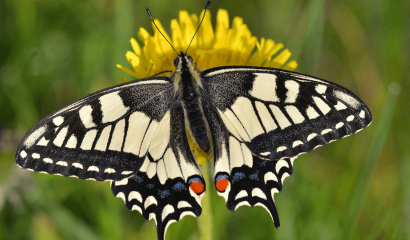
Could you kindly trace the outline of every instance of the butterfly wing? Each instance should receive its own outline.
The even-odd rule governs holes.
[[[123,199],[128,209],[139,211],[146,220],[154,219],[157,225],[158,240],[162,240],[165,238],[166,230],[171,223],[178,221],[187,215],[197,217],[202,213],[201,200],[205,193],[205,182],[199,168],[189,147],[185,129],[183,110],[181,105],[176,104],[172,109],[171,118],[172,131],[170,144],[162,155],[159,160],[154,160],[148,155],[145,160],[138,173],[131,177],[120,181],[113,181],[111,185],[112,192],[115,196]]]
[[[220,116],[231,134],[241,141],[245,143],[254,155],[262,159],[273,160],[298,156],[299,154],[308,152],[319,146],[355,133],[368,126],[372,120],[372,116],[368,108],[358,97],[348,90],[336,84],[320,79],[297,73],[281,70],[268,68],[224,67],[207,70],[201,73],[202,83],[209,96],[212,103],[218,110]]]
[[[157,226],[158,238],[163,239],[170,223],[178,221],[187,215],[199,216],[202,210],[200,202],[205,192],[205,182],[188,144],[185,132],[183,109],[173,98],[175,93],[174,85],[167,77],[162,78],[149,78],[108,88],[85,97],[49,115],[34,126],[23,139],[16,152],[16,163],[22,168],[44,173],[98,180],[112,180],[111,188],[114,195],[123,199],[128,210],[138,210],[146,220],[155,219]]]
[[[89,95],[49,115],[34,126],[23,139],[16,152],[15,160],[18,166],[33,171],[59,175],[77,177],[82,179],[107,180],[120,180],[133,175],[141,166],[147,154],[151,155],[154,159],[158,159],[165,150],[169,142],[170,133],[164,130],[169,124],[170,105],[173,94],[173,85],[168,78],[150,78],[118,85]],[[162,140],[150,145],[151,139],[158,139]],[[163,132],[155,129],[162,129],[168,137],[160,136]]]
[[[275,69],[261,68],[225,67],[212,69],[202,72],[203,86],[209,97],[203,100],[203,109],[209,123],[213,140],[219,144],[214,144],[214,181],[218,194],[224,198],[228,209],[234,211],[243,205],[264,207],[270,214],[276,227],[280,226],[279,218],[274,199],[274,194],[281,191],[284,179],[293,173],[293,162],[299,154],[310,151],[319,146],[352,134],[368,126],[372,119],[371,113],[363,102],[347,89],[327,81],[295,73]]]
[[[245,205],[252,206],[262,206],[268,211],[276,227],[280,227],[279,218],[274,199],[274,194],[281,191],[284,179],[292,174],[293,170],[293,162],[295,158],[285,158],[278,161],[267,161],[256,156],[251,152],[246,143],[234,136],[224,124],[218,110],[208,100],[203,101],[204,113],[210,126],[211,133],[214,144],[213,146],[214,154],[214,165],[213,169],[215,186],[217,193],[225,199],[228,210],[234,211],[241,206]]]
[[[278,212],[274,200],[274,194],[279,193],[282,189],[283,183],[286,177],[292,175],[293,171],[293,164],[294,158],[285,158],[278,161],[270,161],[264,160],[252,155],[250,151],[245,144],[240,142],[231,135],[228,142],[223,145],[223,154],[216,160],[215,165],[214,179],[215,185],[218,195],[224,197],[228,210],[233,211],[244,205],[249,206],[260,206],[266,209],[270,215],[276,228],[279,228],[280,224]]]

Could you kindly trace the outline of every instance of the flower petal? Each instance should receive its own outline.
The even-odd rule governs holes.
[[[288,63],[283,67],[282,68],[282,69],[290,71],[293,71],[298,65],[296,61],[294,60]]]
[[[169,51],[173,51],[171,46],[170,45],[167,41],[167,40],[171,40],[171,39],[167,33],[158,19],[155,19],[154,21],[157,26],[159,30],[156,29],[153,23],[152,24],[153,29],[154,33],[154,38],[159,48],[157,49],[160,51],[164,52]],[[160,30],[166,39],[159,33]]]
[[[176,19],[172,19],[171,22],[171,26],[172,40],[173,46],[178,50],[176,51],[181,51],[187,48],[187,44],[183,38],[181,27],[177,20]]]
[[[224,40],[226,36],[227,32],[229,28],[229,16],[227,11],[223,9],[219,9],[217,15],[216,30],[215,34],[217,42],[218,41]]]
[[[214,41],[215,36],[211,21],[211,14],[209,11],[204,17],[201,28],[199,29],[197,38],[198,40],[198,46],[196,46],[200,49],[209,49],[211,48]],[[205,11],[202,11],[200,16],[203,16],[204,12]]]
[[[138,36],[142,42],[143,40],[144,44],[150,37],[150,35],[147,31],[147,30],[141,27],[138,32]]]
[[[272,56],[278,52],[278,51],[284,47],[285,46],[281,43],[279,43],[275,45],[274,46],[267,55],[268,55],[268,58],[271,59],[271,55]]]
[[[193,22],[187,11],[180,11],[179,16],[179,21],[181,26],[183,39],[185,40],[186,44],[188,44],[191,40],[191,39],[194,34],[196,30]],[[194,49],[196,46],[196,42],[197,42],[196,38],[194,38],[191,45]]]
[[[290,51],[287,49],[285,49],[277,56],[272,60],[269,66],[270,67],[275,68],[279,68],[288,60],[291,55]]]
[[[134,52],[128,51],[127,50],[126,57],[128,61],[133,67],[134,68],[139,67],[140,63],[140,59]]]
[[[134,71],[128,69],[119,64],[115,65],[118,66],[116,67],[124,71],[134,77],[138,78]]]
[[[131,38],[130,42],[134,52],[135,52],[136,55],[141,55],[141,49],[138,43],[135,38]]]

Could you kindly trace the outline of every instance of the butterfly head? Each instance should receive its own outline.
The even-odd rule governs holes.
[[[146,10],[152,22],[156,28],[159,32],[170,45],[178,55],[178,56],[174,61],[174,65],[178,72],[179,67],[179,64],[182,64],[182,71],[188,71],[192,66],[194,70],[197,67],[193,67],[193,60],[191,56],[187,55],[187,53],[191,44],[199,29],[204,19],[207,10],[212,0],[208,0],[205,9],[202,19],[188,46],[186,51],[178,53],[178,52],[159,29],[156,24],[151,14],[150,10],[147,7]]]
[[[191,56],[187,55],[183,52],[180,52],[177,58],[174,59],[174,65],[176,69],[180,69],[183,71],[187,71],[189,70],[189,66],[193,66],[193,60]]]

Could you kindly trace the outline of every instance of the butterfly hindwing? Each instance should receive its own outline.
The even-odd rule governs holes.
[[[231,135],[228,140],[224,143],[221,157],[215,161],[214,181],[218,195],[224,197],[228,210],[233,211],[244,205],[251,206],[261,206],[267,210],[271,217],[277,229],[280,225],[278,212],[274,200],[274,194],[280,192],[285,178],[289,176],[293,173],[293,163],[294,159],[285,158],[278,161],[270,161],[264,160],[252,155],[250,151],[245,144],[240,142]]]
[[[119,180],[130,176],[140,168],[147,152],[152,152],[154,157],[161,155],[160,151],[164,152],[170,138],[170,131],[164,131],[163,127],[170,129],[169,123],[170,119],[169,114],[170,100],[173,93],[173,86],[167,77],[161,78],[148,78],[141,81],[135,81],[108,88],[87,96],[49,115],[34,126],[26,135],[17,149],[16,162],[20,167],[39,172],[77,177],[84,179],[107,180]],[[153,138],[161,140],[151,147],[151,142]],[[169,135],[164,137],[163,132]]]
[[[172,223],[180,220],[185,216],[189,215],[197,217],[202,213],[201,200],[205,193],[205,183],[204,179],[189,147],[185,132],[185,125],[182,116],[183,113],[182,106],[178,105],[172,109],[171,119],[172,127],[171,140],[163,155],[158,159],[153,159],[150,154],[147,155],[142,166],[134,176],[118,181],[113,181],[111,185],[112,192],[115,196],[123,199],[128,209],[139,211],[146,220],[154,219],[157,225],[158,239],[164,239],[168,226]]]
[[[220,195],[227,195],[226,203],[227,207],[230,211],[234,211],[243,205],[252,206],[260,206],[266,209],[270,215],[276,228],[279,228],[280,224],[279,218],[274,199],[274,194],[281,192],[284,179],[292,174],[293,170],[293,159],[286,158],[278,161],[268,161],[255,157],[254,155],[252,159],[253,163],[251,167],[245,165],[233,168],[229,177],[230,185],[231,185],[229,193],[220,193]],[[215,176],[216,181],[224,176],[220,174]]]
[[[269,161],[263,160],[253,155],[246,144],[231,134],[218,113],[218,110],[205,98],[202,102],[202,106],[209,125],[213,141],[213,150],[214,154],[213,159],[214,164],[213,168],[214,182],[218,195],[224,197],[227,207],[230,211],[234,211],[239,207],[243,205],[256,206],[263,206],[270,214],[276,227],[279,227],[279,218],[273,198],[273,193],[281,191],[283,181],[270,182],[271,180],[264,182],[265,175],[270,179],[274,180],[270,175],[275,175],[281,179],[292,174],[293,167],[289,165],[286,173],[282,171],[278,173],[274,172],[274,166],[278,163],[284,162],[287,160],[273,161]]]
[[[285,158],[278,161],[261,159],[253,154],[245,143],[238,139],[222,124],[222,120],[211,105],[204,104],[204,111],[211,128],[212,139],[219,144],[214,144],[214,182],[218,195],[224,197],[227,207],[230,211],[234,211],[241,206],[245,205],[252,206],[262,206],[268,211],[276,227],[280,226],[279,218],[274,199],[274,194],[281,191],[284,179],[292,174],[293,170],[293,163],[294,159]],[[216,122],[220,122],[219,126]]]
[[[203,84],[209,95],[209,99],[218,110],[220,116],[230,133],[247,145],[253,154],[263,159],[277,160],[287,157],[295,157],[302,153],[308,152],[319,146],[324,145],[330,142],[355,133],[368,126],[372,120],[372,116],[366,105],[350,91],[336,84],[320,79],[292,72],[277,69],[242,67],[224,67],[207,70],[201,73]]]

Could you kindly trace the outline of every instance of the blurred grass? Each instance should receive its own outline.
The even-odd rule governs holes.
[[[370,127],[355,135],[318,149],[297,159],[293,176],[286,180],[282,193],[275,196],[282,227],[277,231],[264,208],[240,208],[234,213],[228,212],[222,198],[217,196],[210,182],[208,183],[214,227],[213,239],[410,239],[410,141],[409,112],[410,66],[409,62],[410,42],[409,18],[410,14],[410,2],[405,0],[353,1],[297,0],[281,1],[259,0],[240,3],[230,0],[212,1],[210,9],[213,19],[218,8],[227,8],[231,18],[241,16],[254,35],[280,41],[293,53],[292,58],[299,62],[297,71],[330,80],[349,88],[364,100],[374,114],[374,121]],[[91,92],[120,83],[123,73],[115,67],[116,62],[128,67],[124,54],[131,49],[129,38],[135,37],[139,27],[150,29],[150,21],[145,12],[145,7],[149,6],[155,18],[159,18],[169,32],[169,20],[177,17],[180,9],[199,14],[206,1],[168,1],[96,0],[92,1],[66,0],[1,0],[0,5],[0,239],[155,239],[156,234],[154,222],[145,222],[139,213],[127,211],[121,200],[113,197],[108,184],[46,175],[19,170],[14,163],[14,151],[26,131],[44,116]],[[191,216],[169,227],[167,239],[198,239],[197,223]],[[401,85],[401,93],[397,95],[397,87]]]

